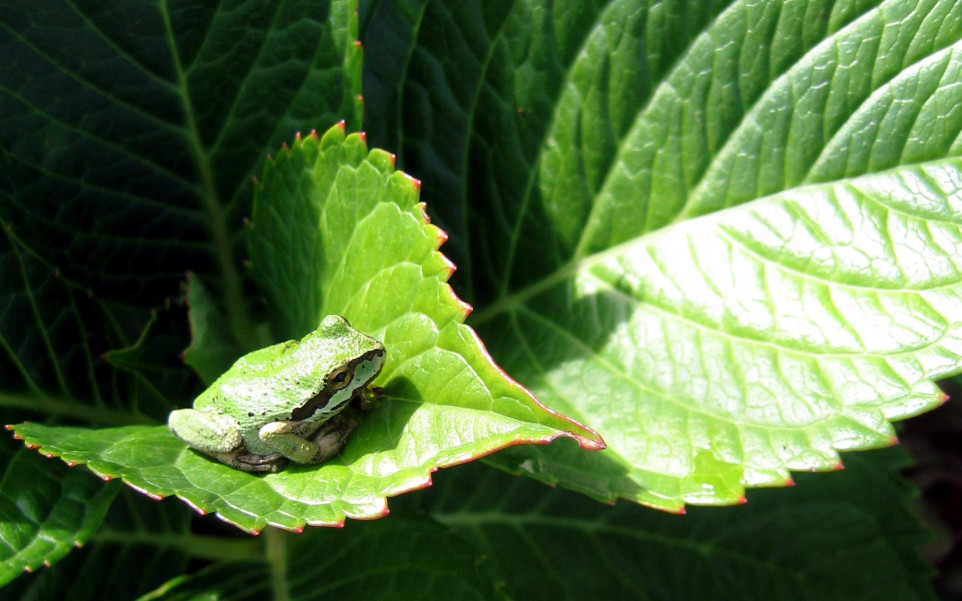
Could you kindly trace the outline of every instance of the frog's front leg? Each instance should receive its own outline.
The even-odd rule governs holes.
[[[310,440],[303,438],[298,431],[300,423],[285,421],[271,422],[260,428],[258,434],[260,439],[273,450],[295,462],[303,464],[316,464],[324,462],[339,454],[346,445],[350,435],[358,425],[356,421],[338,415],[325,423],[315,432]]]

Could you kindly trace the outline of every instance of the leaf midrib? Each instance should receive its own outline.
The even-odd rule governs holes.
[[[178,85],[177,90],[188,131],[187,139],[200,175],[203,192],[200,196],[209,217],[210,229],[214,239],[216,258],[224,281],[223,292],[229,322],[235,343],[243,350],[253,350],[256,339],[244,300],[240,278],[236,269],[225,217],[214,180],[210,158],[202,144],[199,128],[194,115],[194,108],[190,96],[187,75],[182,64],[166,0],[160,0],[159,7],[164,24],[164,35],[170,51]]]

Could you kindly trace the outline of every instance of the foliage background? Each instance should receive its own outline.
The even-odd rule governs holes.
[[[471,319],[499,362],[550,405],[602,431],[610,450],[589,456],[569,441],[499,453],[488,461],[610,501],[620,497],[676,511],[685,503],[730,504],[746,497],[743,485],[787,485],[790,469],[838,467],[836,449],[887,445],[894,431],[888,422],[937,405],[941,398],[929,378],[958,372],[958,317],[943,308],[959,298],[957,177],[960,118],[958,52],[962,20],[953,2],[365,2],[159,2],[6,2],[0,9],[0,216],[3,220],[0,395],[5,420],[100,427],[160,423],[171,406],[185,406],[203,384],[178,358],[192,339],[180,287],[187,270],[211,289],[219,343],[244,348],[265,337],[256,324],[272,312],[243,269],[252,177],[295,131],[325,130],[339,119],[368,132],[368,142],[397,154],[397,166],[419,178],[430,215],[451,237],[443,251],[460,267],[451,284],[477,311]],[[8,545],[4,571],[9,593],[12,597],[223,598],[310,598],[327,592],[366,597],[583,598],[587,593],[640,598],[933,598],[930,573],[915,552],[925,535],[905,505],[914,493],[898,475],[907,455],[897,450],[845,456],[841,474],[796,476],[796,489],[750,491],[744,507],[690,508],[682,518],[620,500],[614,507],[475,464],[437,474],[433,488],[392,500],[390,519],[289,536],[271,529],[252,540],[169,499],[158,504],[116,483],[105,484],[8,441],[4,446],[0,537]],[[683,315],[747,341],[720,352],[701,342],[695,356],[718,361],[721,374],[758,361],[762,326],[705,310],[726,303],[709,285],[732,264],[701,265],[646,288],[657,276],[629,260],[638,249],[684,264],[687,250],[726,235],[757,233],[773,208],[788,207],[788,223],[812,234],[811,245],[773,253],[771,241],[752,247],[766,262],[824,276],[826,293],[787,284],[813,323],[778,329],[783,357],[801,349],[821,365],[844,350],[869,364],[828,369],[843,380],[857,373],[869,385],[825,403],[825,428],[807,432],[787,456],[750,447],[697,457],[699,429],[676,427],[700,409],[684,399],[678,413],[625,385],[639,374],[637,335],[656,300],[675,299]],[[952,419],[947,417],[908,436],[936,542],[928,559],[946,568],[938,586],[951,595],[957,455]],[[849,287],[869,289],[840,316],[819,313]],[[807,408],[811,398],[791,385],[774,395],[781,409]],[[649,365],[698,371],[692,357],[668,352]],[[700,424],[718,441],[743,435],[723,428],[725,418]],[[550,318],[585,350],[539,326],[535,316]],[[878,367],[892,349],[910,349],[905,361]],[[652,440],[668,440],[673,453],[637,447]],[[879,239],[916,241],[879,249],[865,242]],[[786,425],[778,417],[759,428],[766,437]],[[666,337],[693,329],[661,324]],[[777,297],[770,314],[783,316],[783,299]],[[722,401],[751,396],[738,387]]]

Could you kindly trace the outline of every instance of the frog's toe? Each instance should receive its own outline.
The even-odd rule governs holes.
[[[227,415],[190,409],[173,410],[168,419],[168,426],[175,435],[193,448],[206,453],[214,454],[231,453],[243,447],[243,440],[238,425],[235,420]]]

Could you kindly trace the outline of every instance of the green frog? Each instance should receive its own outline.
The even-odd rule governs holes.
[[[353,400],[362,398],[383,367],[386,350],[381,342],[356,330],[342,316],[330,315],[323,319],[319,327],[299,340],[291,340],[254,351],[243,356],[195,400],[192,408],[172,411],[167,422],[171,431],[192,448],[232,467],[251,472],[277,472],[290,461],[301,464],[319,464],[341,453],[358,421],[341,413]]]

